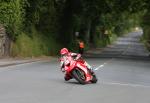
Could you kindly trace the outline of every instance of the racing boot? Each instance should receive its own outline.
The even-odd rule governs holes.
[[[94,70],[86,61],[85,64],[91,74],[94,74],[94,71],[92,70]]]
[[[90,66],[88,67],[87,67],[89,71],[93,76],[94,72],[93,70],[95,70]]]
[[[71,77],[70,76],[66,74],[64,78],[66,82],[67,81],[71,79],[73,78]]]
[[[92,75],[94,74],[93,68],[90,68],[89,70]]]

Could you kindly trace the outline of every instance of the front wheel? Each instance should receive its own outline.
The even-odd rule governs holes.
[[[83,71],[80,69],[77,68],[73,70],[72,73],[73,77],[81,84],[86,84],[86,77],[84,71]]]

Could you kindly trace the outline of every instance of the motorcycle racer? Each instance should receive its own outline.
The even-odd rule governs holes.
[[[64,72],[65,72],[64,67],[64,66],[69,64],[68,58],[73,58],[75,60],[79,60],[77,59],[81,58],[81,54],[77,53],[68,52],[70,51],[66,48],[62,48],[60,51],[61,57],[61,63],[60,61],[61,71]],[[92,73],[94,73],[92,67],[84,60],[83,62],[87,67],[90,71]]]

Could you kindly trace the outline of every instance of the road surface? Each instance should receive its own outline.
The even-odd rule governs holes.
[[[29,63],[4,67],[0,67],[0,103],[150,103],[150,61],[147,59],[141,59],[136,55],[138,59],[122,58],[113,58],[115,57],[107,58],[86,58],[87,62],[95,68],[100,67],[95,71],[99,81],[95,84],[80,85],[77,81],[73,80],[66,82],[63,78],[63,74],[60,70],[59,65],[57,58],[53,60],[41,61],[33,63]],[[121,53],[127,54],[127,51],[133,50],[131,49],[124,49],[125,51]],[[142,57],[145,56],[145,52],[139,51],[142,53]],[[100,56],[101,54],[96,53]],[[122,49],[119,50],[123,51]]]
[[[150,61],[140,61],[117,59],[87,59],[88,62],[95,67],[101,65],[105,65],[96,71],[98,79],[98,84],[92,84],[82,85],[78,84],[75,80],[71,80],[67,82],[63,80],[63,75],[59,69],[59,65],[57,61],[37,62],[38,63],[25,64],[14,66],[7,67],[3,68],[0,68],[0,102],[3,103],[71,103],[110,103],[150,103],[150,97],[149,99],[150,91]]]
[[[104,48],[100,48],[92,49],[88,51],[87,52],[85,55],[87,57],[102,58],[100,57],[116,58],[122,58],[135,59],[139,58],[137,59],[149,59],[150,57],[150,52],[146,49],[144,45],[141,41],[142,32],[132,32],[128,34],[118,38],[113,44],[108,46],[109,47]]]

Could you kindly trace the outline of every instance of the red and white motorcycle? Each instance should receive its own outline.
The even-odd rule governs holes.
[[[84,62],[85,62],[84,60],[80,58],[81,59],[76,60],[71,57],[68,57],[66,61],[65,59],[64,65],[63,63],[65,74],[64,80],[65,79],[67,81],[73,78],[77,80],[80,84],[95,83],[97,82],[97,78],[93,70],[92,73],[87,67]],[[60,61],[63,61],[63,58],[61,58]]]

